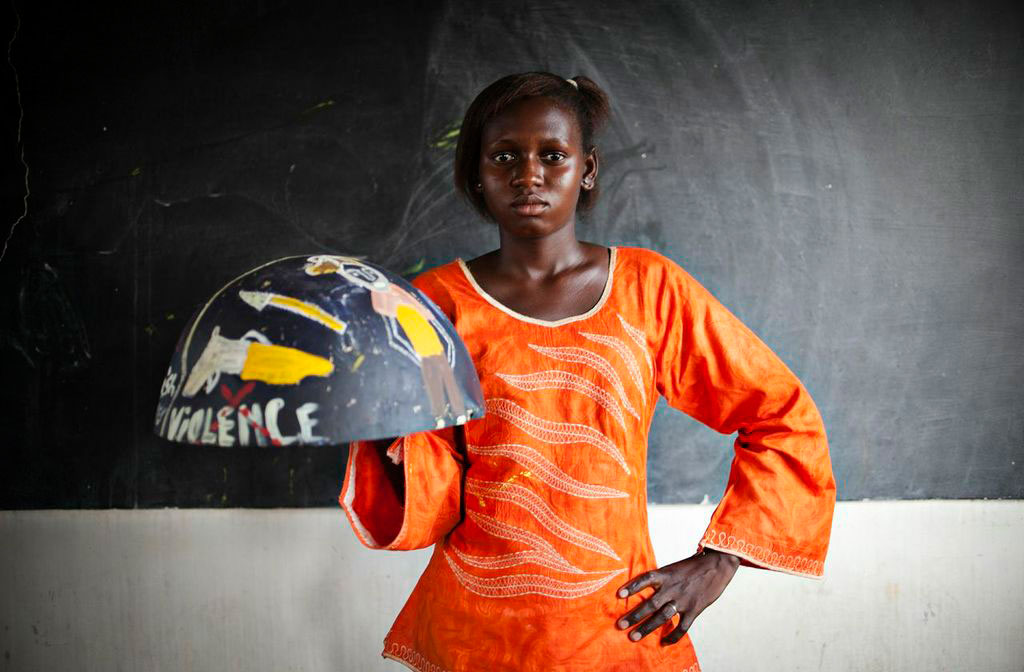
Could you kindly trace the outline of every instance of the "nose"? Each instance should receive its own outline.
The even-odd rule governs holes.
[[[533,186],[540,186],[543,182],[543,165],[539,158],[540,157],[526,156],[519,161],[513,174],[512,186],[518,187]]]

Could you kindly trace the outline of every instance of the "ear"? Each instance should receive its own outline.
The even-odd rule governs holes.
[[[588,191],[596,187],[599,163],[597,148],[593,147],[587,154],[585,158],[583,175],[581,179],[581,188]]]

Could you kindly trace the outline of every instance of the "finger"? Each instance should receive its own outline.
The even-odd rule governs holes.
[[[672,602],[668,602],[659,609],[653,616],[633,630],[628,637],[633,641],[638,641],[671,619],[677,612],[676,605]]]
[[[641,574],[625,584],[617,592],[618,597],[623,598],[630,596],[645,587],[655,585],[659,585],[658,576],[656,572],[652,570]]]
[[[688,628],[684,627],[683,621],[681,618],[680,622],[669,634],[662,638],[661,643],[664,645],[669,645],[677,643],[686,633]]]
[[[688,632],[694,621],[700,612],[698,611],[687,611],[681,614],[680,625],[684,632]]]
[[[640,622],[649,615],[655,612],[658,608],[654,601],[654,596],[644,601],[636,608],[617,622],[618,629],[625,629]]]

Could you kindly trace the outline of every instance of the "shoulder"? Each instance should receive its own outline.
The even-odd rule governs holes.
[[[628,274],[635,276],[643,289],[649,291],[656,288],[667,288],[667,286],[685,288],[695,285],[699,287],[700,283],[678,263],[672,259],[660,253],[650,249],[638,247],[617,247],[616,252],[618,264]]]
[[[450,283],[452,276],[461,273],[458,260],[452,261],[424,271],[418,274],[412,281],[413,285],[421,289],[425,288],[442,287]]]
[[[649,249],[633,247],[629,248],[617,248],[621,256],[620,268],[628,278],[628,290],[650,328],[660,332],[667,323],[699,321],[712,315],[720,316],[728,311],[703,284],[673,259]]]
[[[450,317],[452,313],[453,301],[451,288],[453,283],[463,273],[457,260],[428,270],[421,273],[412,281],[412,285],[419,290],[442,309]]]

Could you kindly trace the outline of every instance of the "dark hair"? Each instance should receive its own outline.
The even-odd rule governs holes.
[[[492,219],[482,195],[474,189],[478,176],[482,134],[487,123],[511,105],[525,98],[536,97],[549,98],[573,114],[579,125],[584,152],[595,150],[594,137],[602,128],[609,115],[608,97],[597,84],[585,76],[574,76],[575,85],[566,79],[548,72],[527,72],[506,76],[492,83],[477,95],[467,110],[460,129],[456,151],[454,173],[455,186],[484,218]],[[578,212],[587,212],[596,204],[599,189],[596,183],[592,190],[582,190],[576,207]]]

